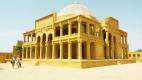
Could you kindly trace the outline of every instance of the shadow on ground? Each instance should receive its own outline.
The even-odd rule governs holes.
[[[0,68],[0,70],[5,70],[2,68]]]

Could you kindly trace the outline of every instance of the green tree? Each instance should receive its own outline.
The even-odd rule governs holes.
[[[15,48],[16,54],[18,55],[22,55],[22,45],[16,45]]]
[[[142,49],[138,49],[138,50],[135,51],[137,52],[142,52]]]

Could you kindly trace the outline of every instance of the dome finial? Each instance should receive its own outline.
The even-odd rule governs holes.
[[[80,3],[76,0],[72,3],[74,4],[78,4]]]

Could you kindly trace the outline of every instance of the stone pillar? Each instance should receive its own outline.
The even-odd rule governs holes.
[[[105,41],[106,45],[106,51],[107,59],[111,58],[110,57],[109,52],[109,40],[108,36],[109,38],[109,34],[110,33],[106,32],[106,37]]]
[[[63,36],[63,27],[61,23],[60,24],[60,36]]]
[[[68,42],[68,59],[72,59],[72,46],[71,42]]]
[[[90,27],[88,22],[87,25],[87,34],[90,35]]]
[[[32,42],[32,35],[29,36],[30,38],[29,42]]]
[[[31,33],[31,42],[33,42],[33,35]]]
[[[60,42],[60,59],[63,59],[63,44],[64,43]]]
[[[26,48],[22,47],[22,59],[26,58],[24,57],[25,55],[25,49]]]
[[[35,59],[37,59],[37,45],[35,45]]]
[[[26,47],[26,59],[28,59],[28,47]]]
[[[82,33],[81,28],[81,21],[79,19],[78,24],[78,33],[80,36],[81,31]]]
[[[123,44],[125,44],[125,37],[123,35]]]
[[[49,55],[48,50],[48,45],[49,45],[47,41],[45,49],[45,59],[48,59],[48,53]]]
[[[91,59],[90,52],[90,41],[88,41],[87,44],[87,59]]]
[[[113,37],[112,35],[111,40],[111,58],[114,59],[114,44],[113,41],[114,43]]]
[[[78,41],[78,59],[82,59],[82,41]]]
[[[41,42],[40,47],[40,59],[42,59],[43,50],[43,46]]]
[[[24,35],[25,39],[25,42],[27,42],[27,35]]]
[[[69,22],[68,22],[68,28],[69,34],[70,36],[72,31],[71,27],[71,23]]]
[[[128,48],[126,48],[126,59],[128,59]]]
[[[123,59],[125,59],[125,49],[123,47]]]
[[[127,46],[127,36],[125,36],[125,43]]]
[[[27,40],[28,38],[27,42],[29,42],[29,35],[27,35]]]
[[[25,39],[25,34],[24,36],[23,39],[24,37],[24,42],[26,42]]]
[[[55,43],[53,43],[52,46],[52,59],[55,59]]]
[[[30,48],[30,59],[32,59],[32,50],[33,50],[31,45]]]

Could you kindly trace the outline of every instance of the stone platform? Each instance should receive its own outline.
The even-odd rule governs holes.
[[[48,60],[44,59],[25,59],[24,58],[23,63],[27,64],[38,65],[36,66],[40,65],[44,65],[55,66],[63,67],[78,68],[89,68],[94,67],[105,66],[112,65],[123,64],[134,63],[137,61],[130,59],[115,59],[111,60],[113,59],[101,60],[62,60],[58,59],[52,60],[53,59]]]

